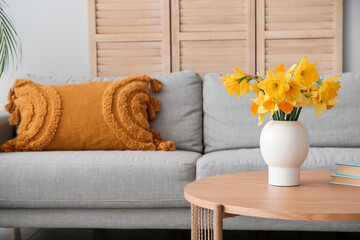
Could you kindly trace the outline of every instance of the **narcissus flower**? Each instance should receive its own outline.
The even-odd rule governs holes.
[[[258,125],[260,125],[263,123],[265,116],[265,114],[269,112],[269,110],[266,110],[263,106],[265,100],[265,96],[263,92],[259,92],[259,94],[257,98],[255,99],[250,99],[255,102],[251,105],[251,107],[252,115],[255,116],[259,113],[258,120],[259,121]]]
[[[273,70],[277,73],[281,72],[285,72],[285,69],[283,64],[281,64]]]
[[[234,67],[233,70],[236,74],[238,74],[239,77],[241,77],[245,76],[246,72],[238,68]]]
[[[265,93],[276,100],[276,102],[282,102],[285,98],[285,92],[286,92],[290,89],[289,85],[285,82],[285,74],[286,73],[282,72],[275,74],[270,70],[267,71],[267,76],[266,80],[262,81],[258,84],[259,87],[265,91]]]
[[[315,109],[316,113],[316,117],[322,115],[325,111],[327,109],[329,110],[333,108],[334,105],[339,104],[340,100],[337,96],[337,92],[341,87],[340,82],[336,82],[334,81],[340,77],[340,75],[337,76],[328,78],[327,80],[322,83],[322,85],[318,91],[318,95],[313,101],[313,105]]]
[[[239,100],[240,96],[246,92],[249,97],[249,92],[250,84],[248,80],[246,79],[246,75],[245,71],[242,70],[237,68],[234,68],[235,73],[234,74],[230,74],[226,76],[222,77],[222,81],[226,88],[230,96],[237,93],[238,94],[238,98]]]
[[[292,106],[297,108],[302,107],[308,104],[308,99],[302,94],[300,90],[295,89],[295,92],[292,94],[291,95],[287,94],[286,93],[285,100],[286,101],[292,105]]]
[[[283,112],[287,114],[292,113],[290,112],[294,109],[293,105],[286,101],[284,101],[278,104],[279,109],[283,111]]]
[[[252,113],[253,116],[256,116],[258,114],[258,110],[259,106],[256,102],[253,102],[250,109]]]
[[[329,103],[338,95],[337,92],[341,87],[340,82],[335,82],[340,76],[341,75],[336,75],[338,76],[331,77],[327,79],[327,80],[323,82],[321,87],[319,90],[320,100],[326,104],[329,105],[333,105]]]
[[[271,114],[270,119],[274,113],[279,110],[278,106],[274,100],[273,98],[272,98],[268,95],[264,94],[261,92],[260,94],[261,104],[259,107],[258,112],[261,113],[268,113],[270,112]]]
[[[250,84],[250,90],[256,94],[258,96],[260,91],[262,90],[259,88],[257,81],[256,83],[254,83]]]
[[[222,77],[222,81],[224,85],[225,85],[228,92],[230,96],[231,96],[237,93],[238,94],[238,98],[240,98],[241,92],[240,85],[237,79],[240,78],[235,74],[229,74],[229,75]]]
[[[294,76],[301,84],[307,88],[308,88],[313,84],[311,83],[315,82],[319,80],[319,74],[318,74],[316,69],[317,63],[309,64],[309,61],[307,57],[306,56],[302,58],[300,65],[296,69],[294,72]]]

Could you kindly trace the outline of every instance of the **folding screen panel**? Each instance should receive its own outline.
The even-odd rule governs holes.
[[[172,49],[172,71],[178,71],[186,69],[191,69],[202,74],[212,72],[231,72],[233,67],[237,66],[251,72],[255,70],[255,0],[173,0],[171,1]]]
[[[90,69],[91,76],[121,76],[148,73],[153,73],[170,72],[170,7],[169,0],[88,0],[89,18]]]
[[[250,72],[258,71],[263,73],[265,69],[272,69],[280,63],[284,63],[286,67],[298,62],[306,54],[312,62],[319,61],[318,69],[321,74],[342,72],[342,0],[221,0],[88,0],[89,18],[90,66],[92,76],[120,76],[147,73],[154,73],[176,71],[191,69],[202,74],[210,72],[231,72],[233,66],[237,66]],[[255,36],[255,21],[257,31]],[[257,43],[255,52],[255,38]]]
[[[304,55],[308,56],[311,62],[319,62],[318,69],[320,74],[342,73],[342,0],[272,0],[257,0],[256,5],[257,39],[257,71],[263,72],[267,69],[273,69],[281,63],[288,67],[294,63],[298,63]]]

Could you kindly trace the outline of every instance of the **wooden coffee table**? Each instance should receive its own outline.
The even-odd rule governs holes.
[[[268,185],[267,180],[267,171],[263,172],[248,172],[220,175],[199,180],[191,183],[186,186],[184,191],[184,195],[187,201],[191,202],[191,222],[192,240],[207,239],[222,240],[222,224],[223,218],[242,215],[256,217],[277,219],[296,220],[319,221],[360,221],[360,188],[356,187],[329,184],[331,172],[325,171],[301,171],[301,182],[300,186],[288,187],[279,187]]]

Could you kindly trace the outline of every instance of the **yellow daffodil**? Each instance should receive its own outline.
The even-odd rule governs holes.
[[[306,105],[307,105],[307,99],[300,90],[293,88],[294,89],[295,89],[294,93],[290,94],[286,94],[285,99],[285,101],[289,102],[292,106],[297,108],[302,107]]]
[[[289,79],[293,76],[294,71],[297,67],[297,65],[296,64],[292,65],[286,72],[288,80]]]
[[[239,95],[240,90],[240,86],[237,80],[238,78],[239,77],[234,74],[229,74],[226,76],[221,77],[222,79],[222,83],[225,85],[228,92],[230,96],[234,95],[234,94],[238,93],[238,98],[240,97],[240,93]]]
[[[262,106],[265,100],[265,96],[263,92],[260,92],[257,98],[255,99],[250,99],[254,102],[253,104],[255,105],[252,105],[251,110],[253,115],[256,116],[255,112],[258,113],[259,107]]]
[[[250,84],[248,80],[244,79],[245,80],[241,81],[240,86],[241,94],[239,95],[241,95],[246,92],[248,97],[249,95]]]
[[[294,108],[292,104],[286,101],[284,101],[278,104],[279,109],[283,111],[284,113],[288,114],[292,112]]]
[[[256,94],[258,96],[260,91],[262,90],[260,89],[257,82],[250,84],[250,90]]]
[[[281,64],[273,70],[277,73],[281,72],[285,72],[285,69],[283,64]]]
[[[327,104],[318,99],[315,100],[313,105],[315,109],[316,115],[318,117],[322,115],[325,111],[326,109],[328,110],[332,109],[334,105],[338,104],[340,101],[338,97],[335,97],[327,103]]]
[[[237,68],[234,68],[234,74],[230,74],[226,76],[221,77],[222,79],[223,84],[225,85],[228,92],[230,96],[237,93],[238,94],[238,98],[239,100],[240,96],[246,92],[249,97],[249,92],[250,84],[248,80],[244,79],[246,75],[245,71],[242,70]]]
[[[258,125],[260,125],[263,123],[265,116],[265,114],[269,112],[269,110],[266,110],[263,106],[263,104],[265,100],[265,96],[263,92],[259,92],[259,96],[255,99],[250,99],[255,102],[251,105],[251,111],[253,116],[256,116],[259,112],[258,121]]]
[[[265,116],[265,114],[259,114],[258,119],[259,123],[258,121],[258,125],[261,125],[263,123]]]
[[[314,101],[314,105],[313,105],[315,109],[315,113],[317,117],[321,116],[325,111],[326,109],[326,105],[317,99],[315,100]]]
[[[284,73],[285,71],[285,82],[289,84],[290,88],[286,93],[287,95],[291,95],[294,94],[297,89],[299,90],[306,89],[297,79],[293,77],[293,72],[296,68],[297,67],[295,63],[291,68],[289,68],[286,72],[283,63],[273,70],[277,73]]]
[[[307,99],[306,106],[311,107],[315,107],[315,106],[319,99],[319,86],[314,83],[315,84],[312,84],[310,88],[307,90],[303,92],[304,97]]]
[[[293,77],[293,73],[297,66],[295,64],[290,68],[289,68],[286,72],[283,64],[282,64],[273,70],[278,73],[285,73],[285,80],[287,84],[288,84],[290,88],[289,90],[285,92],[285,98],[289,98],[292,99],[291,104],[294,105],[296,105],[293,103],[295,99],[296,100],[299,101],[301,94],[299,90],[303,90],[306,89],[297,79]],[[295,97],[290,97],[297,93]]]
[[[253,116],[256,116],[258,114],[258,110],[259,106],[256,102],[253,102],[250,109],[252,113]]]
[[[309,61],[307,57],[303,57],[300,64],[296,69],[293,76],[304,86],[307,88],[308,88],[313,84],[311,83],[315,82],[319,80],[319,74],[318,74],[316,69],[317,63],[315,63],[309,64]]]
[[[327,109],[329,110],[333,108],[334,105],[339,104],[340,100],[337,96],[337,91],[341,88],[340,83],[341,82],[335,82],[340,76],[341,75],[337,75],[339,76],[331,77],[322,83],[322,85],[318,91],[318,95],[313,101],[313,105],[315,109],[316,113],[316,117],[322,115],[325,111]]]
[[[245,76],[246,72],[238,68],[234,67],[233,70],[236,74],[238,74],[239,77],[241,77]]]
[[[263,104],[264,109],[266,109],[268,111],[274,111],[276,103],[275,105],[275,102],[271,99],[266,100]],[[273,112],[272,113],[273,115]]]
[[[262,101],[262,105],[259,106],[258,112],[261,113],[266,113],[270,112],[271,114],[270,118],[272,117],[275,112],[279,110],[278,106],[274,100],[273,99],[273,98],[268,95],[260,94],[264,96]]]
[[[265,91],[266,94],[275,99],[278,103],[282,102],[285,98],[285,92],[286,92],[290,89],[289,85],[285,82],[285,74],[284,72],[280,72],[276,74],[274,73],[270,70],[267,71],[267,76],[266,80],[262,81],[259,82],[258,86]]]
[[[340,82],[335,82],[340,76],[341,75],[336,75],[338,76],[331,77],[327,79],[327,80],[323,82],[321,87],[319,90],[320,100],[326,104],[329,105],[333,105],[329,103],[332,102],[333,99],[337,97],[337,92],[341,87]]]

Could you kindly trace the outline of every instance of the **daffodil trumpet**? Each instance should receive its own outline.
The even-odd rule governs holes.
[[[330,110],[340,101],[337,92],[341,87],[340,82],[336,81],[341,75],[334,76],[327,79],[325,81],[320,78],[316,68],[317,63],[309,63],[309,59],[305,56],[302,59],[299,65],[294,64],[286,71],[283,64],[280,65],[273,70],[268,70],[265,77],[257,72],[256,75],[249,74],[238,68],[234,68],[234,73],[222,77],[222,81],[230,95],[238,94],[238,99],[246,92],[248,96],[251,90],[257,97],[250,99],[254,102],[251,106],[252,115],[257,116],[258,114],[259,125],[263,123],[265,115],[269,113],[272,119],[278,121],[298,121],[303,106],[314,107],[316,116],[322,115],[326,110]]]

